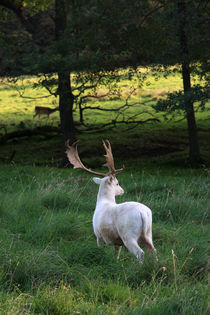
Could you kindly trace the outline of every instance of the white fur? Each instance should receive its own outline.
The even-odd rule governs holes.
[[[120,187],[116,178],[112,176],[108,176],[101,179],[94,177],[93,180],[95,183],[100,185],[97,197],[97,201],[95,211],[93,217],[93,227],[97,240],[98,247],[104,243],[116,246],[120,251],[122,245],[124,245],[129,251],[135,255],[141,264],[143,263],[144,251],[139,247],[138,241],[142,241],[144,243],[148,250],[153,251],[156,257],[156,250],[154,247],[152,240],[152,214],[150,209],[144,205],[137,202],[125,202],[117,205],[115,201],[115,196],[124,194],[124,190]]]

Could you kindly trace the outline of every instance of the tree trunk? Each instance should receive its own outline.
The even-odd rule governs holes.
[[[75,130],[73,118],[73,109],[74,97],[71,91],[70,74],[69,72],[59,72],[58,74],[58,78],[59,104],[60,116],[61,128],[63,139],[63,145],[62,149],[63,153],[63,160],[62,165],[63,167],[67,167],[69,166],[69,162],[65,152],[66,150],[65,144],[68,139],[70,143],[70,145],[74,143],[76,140]]]
[[[83,113],[83,109],[81,103],[79,103],[79,108],[80,118],[80,122],[83,126],[84,122]]]
[[[201,159],[200,155],[198,139],[196,122],[194,109],[193,102],[185,100],[185,108],[187,120],[188,127],[189,147],[189,160],[191,165],[194,166],[201,163]],[[190,91],[191,88],[190,75],[189,65],[183,63],[182,66],[182,74],[184,90],[184,94],[186,95],[186,93]]]
[[[58,83],[59,105],[60,115],[61,129],[63,136],[62,146],[63,158],[62,166],[67,168],[70,164],[67,158],[65,151],[66,152],[65,143],[68,139],[71,144],[76,141],[75,130],[73,118],[73,109],[74,97],[71,88],[70,71],[65,69],[58,70]],[[55,33],[56,39],[58,43],[58,49],[60,54],[65,58],[66,52],[64,47],[59,47],[59,41],[64,35],[66,28],[67,24],[66,1],[64,0],[55,0],[55,10],[56,14],[55,23]]]
[[[179,21],[179,31],[180,47],[180,51],[182,63],[182,76],[184,92],[185,96],[189,93],[191,89],[190,66],[190,59],[188,47],[188,40],[186,32],[186,6],[185,1],[181,1],[178,3]],[[195,166],[201,163],[201,159],[200,155],[196,123],[193,102],[186,97],[185,105],[185,109],[187,120],[188,126],[189,148],[189,160],[191,165]]]

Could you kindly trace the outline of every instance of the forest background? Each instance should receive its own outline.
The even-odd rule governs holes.
[[[209,51],[209,6],[208,1],[110,1],[9,1],[0,0],[0,67],[1,71],[0,112],[1,207],[1,284],[0,307],[2,312],[23,313],[52,313],[57,314],[90,313],[157,314],[162,312],[169,313],[195,314],[207,312],[207,232],[209,157],[209,108],[208,95],[209,73],[208,69]],[[82,158],[89,167],[98,168],[104,163],[101,138],[110,139],[117,165],[126,167],[119,179],[127,193],[118,201],[135,200],[147,204],[153,211],[153,227],[154,241],[159,253],[159,263],[154,262],[149,254],[141,270],[133,257],[124,251],[119,262],[115,260],[114,253],[111,248],[97,249],[91,226],[91,219],[96,197],[96,188],[90,183],[90,179],[79,171],[57,169],[53,167],[70,167],[65,152],[65,141],[81,139],[79,149]],[[36,105],[57,110],[49,116],[33,117]]]

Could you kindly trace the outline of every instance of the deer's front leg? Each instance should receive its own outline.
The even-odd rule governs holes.
[[[97,237],[97,243],[98,247],[100,247],[104,246],[104,241],[102,237]]]
[[[119,260],[120,255],[122,247],[123,246],[119,245],[121,246],[115,245],[115,249],[117,253],[117,255],[116,259]]]

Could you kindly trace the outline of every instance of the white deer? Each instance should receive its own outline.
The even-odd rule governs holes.
[[[133,254],[135,255],[141,265],[143,262],[144,256],[144,252],[140,247],[138,242],[143,242],[147,249],[155,254],[157,260],[156,250],[154,247],[152,239],[152,211],[146,206],[137,202],[127,202],[116,204],[114,196],[121,195],[125,192],[120,186],[116,177],[123,169],[116,170],[114,166],[114,161],[110,144],[107,139],[108,147],[103,140],[103,144],[106,152],[106,164],[103,166],[108,166],[109,172],[105,174],[93,171],[84,166],[79,157],[77,149],[77,143],[74,143],[71,147],[67,142],[67,155],[70,162],[75,168],[80,168],[88,172],[96,175],[103,176],[103,178],[94,177],[93,180],[99,187],[97,198],[96,206],[93,217],[93,227],[95,235],[97,239],[97,243],[99,247],[104,243],[114,245],[118,251],[117,260],[119,257],[122,244]]]

